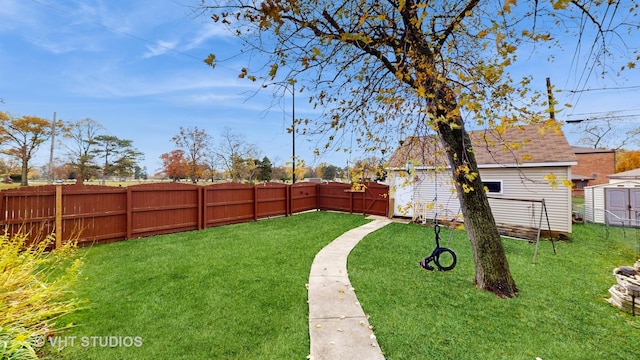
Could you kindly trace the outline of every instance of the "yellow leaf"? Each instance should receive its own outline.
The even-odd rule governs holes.
[[[368,18],[368,14],[366,11],[360,18],[358,23],[358,27],[362,26],[367,19]]]
[[[423,86],[419,86],[417,90],[419,97],[424,98],[426,97],[426,88]]]
[[[205,63],[213,68],[215,68],[215,64],[216,56],[213,54],[209,54],[207,58],[204,61]]]
[[[557,176],[553,173],[547,175],[545,175],[544,178],[553,189],[556,189],[558,185]]]

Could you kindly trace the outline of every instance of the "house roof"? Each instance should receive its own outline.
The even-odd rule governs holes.
[[[596,148],[586,147],[575,146],[571,146],[571,147],[575,154],[583,154],[604,153],[615,153],[615,150],[611,149]]]
[[[493,129],[470,131],[469,133],[479,167],[530,166],[553,165],[575,165],[576,157],[567,140],[562,132],[546,129],[539,125],[526,125],[507,129],[503,132]],[[409,136],[401,145],[390,158],[389,168],[405,168],[408,161],[411,161],[414,166],[424,166],[429,167],[446,165],[447,161],[442,146],[435,136]]]
[[[611,179],[615,179],[636,180],[640,180],[640,168],[639,168],[627,171],[608,175],[607,177]]]

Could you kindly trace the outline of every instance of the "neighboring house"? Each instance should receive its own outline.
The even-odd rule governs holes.
[[[516,227],[535,229],[541,227],[543,231],[550,227],[553,233],[568,234],[572,233],[571,189],[563,183],[571,180],[571,166],[576,165],[576,157],[563,134],[534,125],[508,129],[502,134],[495,130],[472,131],[470,134],[481,178],[487,190],[491,207],[498,226],[503,228]],[[450,220],[461,219],[460,207],[442,146],[431,137],[408,137],[390,158],[389,167],[390,198],[393,215],[425,220],[436,218]],[[543,199],[547,211],[546,215],[542,210]]]
[[[573,195],[583,195],[585,187],[609,183],[608,182],[607,176],[611,174],[615,173],[615,150],[605,149],[597,149],[586,147],[571,146],[577,158],[577,163],[572,169]]]

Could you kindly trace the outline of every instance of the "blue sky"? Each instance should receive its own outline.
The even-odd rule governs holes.
[[[226,126],[234,133],[244,135],[247,142],[256,144],[261,156],[267,156],[279,166],[290,160],[292,136],[286,130],[291,124],[291,99],[275,100],[270,91],[263,90],[254,97],[257,85],[237,77],[244,61],[239,58],[212,69],[203,62],[209,53],[215,52],[219,58],[238,52],[238,41],[216,25],[207,17],[195,17],[190,9],[178,1],[59,1],[3,0],[0,9],[0,96],[4,101],[0,109],[15,116],[30,115],[51,119],[56,111],[57,118],[73,122],[89,117],[101,123],[110,134],[133,141],[134,146],[145,153],[145,164],[151,174],[160,168],[160,155],[175,148],[170,138],[178,133],[180,127],[198,127],[213,136],[214,144]],[[325,161],[345,166],[346,157],[332,153],[315,160],[312,152],[315,145],[299,136],[296,140],[296,155],[301,157],[309,164]],[[296,101],[296,116],[310,116],[305,110],[306,101]],[[43,146],[42,154],[33,164],[46,163],[48,146]]]
[[[245,136],[247,141],[257,145],[261,156],[267,156],[278,166],[291,158],[291,136],[286,130],[291,121],[291,99],[274,100],[269,89],[252,96],[258,86],[237,77],[240,68],[246,65],[246,58],[236,57],[213,70],[202,62],[209,53],[216,53],[218,60],[240,52],[238,41],[205,16],[196,17],[187,5],[201,2],[185,0],[132,1],[116,0],[75,1],[71,0],[3,0],[0,9],[0,98],[5,99],[0,110],[19,116],[30,115],[51,119],[55,111],[59,120],[76,121],[89,117],[101,123],[110,134],[133,141],[134,146],[146,154],[144,164],[152,174],[160,168],[159,155],[175,148],[170,138],[181,128],[196,126],[207,131],[216,140],[225,127]],[[616,82],[594,78],[586,87],[592,89],[609,88],[575,94],[564,92],[558,96],[558,102],[574,102],[574,108],[560,113],[558,117],[563,120],[601,116],[610,112],[625,116],[640,114],[640,69],[628,72]],[[545,56],[525,57],[519,71],[534,74],[540,89],[544,89],[546,76],[550,76],[557,89],[580,90],[580,72],[571,68],[572,48],[557,54],[555,64],[547,63]],[[298,136],[296,140],[296,154],[310,166],[325,161],[340,166],[359,156],[330,151],[319,158],[313,156],[314,140]],[[303,99],[296,99],[296,117],[317,117]],[[624,126],[639,125],[639,117],[629,116],[619,123]],[[47,147],[31,165],[43,165],[48,159]],[[571,125],[565,125],[565,132],[571,143],[578,139]],[[624,39],[637,49],[639,37]]]

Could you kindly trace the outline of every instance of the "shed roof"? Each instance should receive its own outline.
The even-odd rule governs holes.
[[[640,180],[640,168],[630,170],[623,172],[607,175],[608,178],[613,179],[637,180]]]
[[[599,184],[585,187],[584,190],[595,188],[593,189],[606,188],[611,188],[632,187],[640,187],[640,180],[622,180],[622,181],[610,183]]]
[[[546,129],[539,125],[526,125],[507,129],[503,132],[493,129],[470,131],[469,133],[479,167],[504,167],[554,165],[575,165],[576,157],[567,140],[562,132]],[[442,146],[435,136],[409,136],[393,154],[390,159],[389,164],[390,168],[404,168],[409,160],[416,166],[442,166],[448,163]]]

